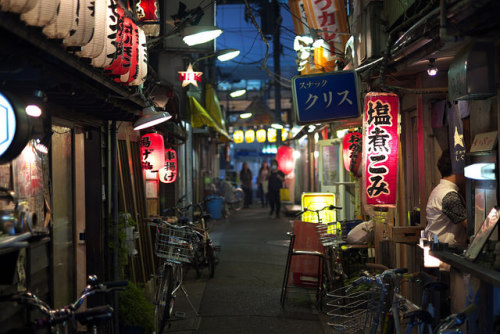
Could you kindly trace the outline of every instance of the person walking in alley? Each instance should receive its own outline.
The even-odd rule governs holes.
[[[244,192],[244,208],[248,208],[251,203],[252,205],[252,173],[248,166],[248,162],[244,162],[242,168],[239,175],[242,188]]]
[[[439,184],[432,190],[427,203],[426,211],[427,225],[425,229],[425,235],[433,234],[437,236],[440,242],[448,243],[452,247],[465,248],[467,243],[466,222],[467,214],[464,200],[459,191],[459,186],[464,182],[464,178],[463,174],[453,174],[450,150],[445,149],[438,161],[437,165],[442,177]]]
[[[271,165],[271,172],[269,173],[268,184],[268,197],[271,210],[269,215],[272,215],[274,211],[277,219],[280,217],[280,190],[283,184],[285,176],[283,172],[278,169],[278,164],[277,160],[272,160]]]
[[[267,205],[267,193],[268,189],[267,184],[268,180],[269,168],[267,161],[263,161],[257,178],[258,192],[257,196],[260,198],[262,207],[268,206]]]

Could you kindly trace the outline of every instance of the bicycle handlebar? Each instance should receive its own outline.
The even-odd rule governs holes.
[[[325,210],[340,210],[343,208],[341,207],[340,207],[332,205],[328,205],[320,209],[315,210],[307,208],[307,207],[305,208],[296,215],[297,216],[301,215],[306,212],[313,212],[318,213]]]

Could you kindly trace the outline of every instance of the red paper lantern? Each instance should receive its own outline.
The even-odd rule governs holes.
[[[350,132],[345,135],[343,139],[343,155],[344,165],[346,170],[351,172],[357,177],[361,177],[361,172],[360,168],[362,156],[362,134],[358,132]]]
[[[142,168],[153,171],[157,171],[164,166],[165,162],[164,146],[164,142],[163,138],[160,134],[154,133],[149,133],[141,137],[140,146],[142,161]]]
[[[295,163],[293,155],[293,150],[291,147],[287,146],[280,146],[277,151],[276,158],[278,162],[279,166],[279,168],[284,174],[288,174],[292,172],[293,171],[295,167]]]
[[[159,20],[159,13],[158,15],[159,10],[157,2],[157,0],[139,0],[139,2],[137,2],[137,14],[140,21],[145,22],[158,22]]]
[[[124,10],[118,6],[116,11],[117,15],[117,31],[115,40],[116,52],[116,57],[113,61],[110,66],[106,67],[104,73],[114,78],[118,77],[124,74],[128,71],[128,67],[123,65],[126,65],[126,61],[125,57],[131,49],[132,39],[133,23],[131,19],[125,16]],[[130,61],[131,56],[127,58]]]
[[[177,155],[175,150],[171,149],[165,149],[165,162],[164,167],[159,170],[159,178],[161,182],[166,183],[172,183],[176,181],[177,175],[178,164],[177,163]]]
[[[364,116],[363,157],[366,166],[365,171],[365,192],[367,204],[382,206],[394,206],[396,203],[397,183],[398,165],[398,147],[399,143],[398,132],[399,102],[398,95],[391,93],[376,93],[372,92],[367,94],[365,98]]]

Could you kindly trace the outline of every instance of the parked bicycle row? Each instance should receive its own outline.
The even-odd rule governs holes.
[[[151,219],[150,225],[154,230],[155,239],[154,244],[154,251],[159,263],[155,279],[156,292],[155,297],[155,322],[158,334],[162,334],[172,319],[183,317],[185,314],[175,311],[175,300],[179,291],[183,293],[191,307],[194,314],[198,314],[191,302],[187,291],[183,284],[184,271],[188,268],[194,268],[199,279],[206,270],[208,279],[214,277],[217,260],[216,253],[217,248],[213,244],[208,232],[206,221],[210,216],[206,211],[206,204],[213,199],[209,198],[199,203],[181,206],[184,196],[178,201],[177,206],[164,210],[167,216]]]
[[[317,224],[304,223],[302,220],[294,221],[294,233],[288,233],[291,239],[281,294],[281,305],[285,308],[289,290],[292,286],[289,282],[292,258],[296,256],[309,256],[317,259],[317,279],[314,283],[302,284],[303,287],[316,287],[317,306],[326,313],[329,325],[335,333],[409,333],[429,334],[436,333],[461,333],[465,322],[477,309],[473,303],[461,312],[449,315],[441,319],[433,297],[449,289],[447,284],[424,272],[411,273],[405,268],[390,269],[382,265],[361,260],[356,269],[346,272],[343,254],[349,250],[345,222],[324,222],[322,212],[342,209],[331,204],[316,210],[305,208],[296,217],[309,213],[315,216]],[[416,303],[403,296],[402,284],[417,284],[422,294],[420,303]],[[308,246],[297,244],[297,236],[309,234]],[[317,245],[314,249],[315,240],[311,231],[315,228]]]

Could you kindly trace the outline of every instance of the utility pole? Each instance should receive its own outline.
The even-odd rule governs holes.
[[[278,0],[273,0],[272,4],[274,16],[276,17],[275,26],[273,37],[273,50],[274,70],[275,76],[274,80],[275,88],[275,111],[276,119],[277,123],[281,123],[281,87],[279,81],[279,77],[281,76],[280,59],[281,48],[280,37],[280,24],[281,26],[280,6]]]

